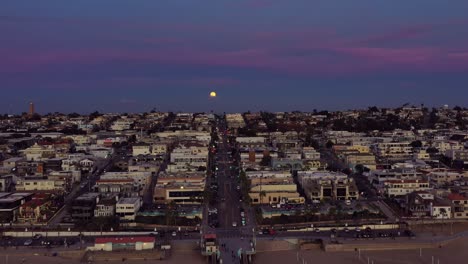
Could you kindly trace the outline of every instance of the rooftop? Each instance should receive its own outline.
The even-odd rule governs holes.
[[[95,239],[95,244],[105,244],[110,243],[117,244],[121,244],[138,243],[136,242],[145,243],[154,243],[156,238],[152,237],[99,237]]]

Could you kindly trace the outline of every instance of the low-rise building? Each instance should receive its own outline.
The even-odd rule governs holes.
[[[96,205],[96,206],[94,210],[94,217],[113,217],[115,214],[116,210],[117,196],[112,196],[110,197],[105,199],[101,199]]]
[[[98,193],[85,193],[72,201],[71,210],[71,216],[73,220],[77,222],[86,221],[90,221],[94,216],[94,211],[98,202],[99,202],[100,198],[100,194]]]
[[[451,193],[448,197],[448,199],[452,204],[452,209],[453,218],[458,219],[468,219],[468,197],[465,196],[460,194],[455,193]]]
[[[18,179],[16,183],[16,190],[19,191],[54,191],[63,192],[67,189],[66,186],[66,181],[62,180],[47,179],[31,177],[32,178],[28,178]]]
[[[267,204],[290,203],[305,203],[305,198],[300,196],[297,190],[297,186],[294,182],[291,172],[287,171],[250,171],[246,173],[246,177],[251,181],[251,187],[249,194],[253,204]]]
[[[142,205],[142,199],[139,197],[133,197],[129,198],[122,198],[117,202],[116,207],[116,214],[121,220],[130,221],[134,221],[136,217],[137,213],[140,209]]]
[[[202,202],[205,188],[206,179],[204,172],[181,172],[179,173],[161,173],[158,178],[154,191],[153,198],[156,203],[169,203],[172,201],[180,203],[193,204],[198,204]]]
[[[155,241],[156,241],[154,237],[97,237],[95,239],[95,243],[94,247],[87,248],[92,251],[104,251],[125,250],[134,250],[138,251],[145,250],[151,250],[155,248]]]
[[[384,194],[389,197],[393,197],[404,196],[412,192],[425,191],[427,191],[433,189],[429,187],[429,183],[428,180],[389,180],[384,182]]]
[[[18,213],[19,207],[23,204],[32,200],[34,193],[26,193],[17,192],[13,193],[0,193],[0,222],[5,223],[9,223],[16,220]]]

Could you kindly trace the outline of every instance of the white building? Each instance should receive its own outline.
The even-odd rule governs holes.
[[[389,197],[402,196],[404,196],[410,193],[418,191],[428,191],[433,189],[429,187],[429,182],[426,180],[390,180],[385,182],[384,183],[384,190],[385,194]]]
[[[302,150],[302,157],[303,159],[312,160],[320,160],[320,153],[316,151],[313,147],[304,147]]]
[[[148,187],[151,181],[151,176],[152,176],[151,172],[144,172],[136,171],[134,172],[107,172],[100,176],[100,180],[121,180],[130,179],[134,181],[134,185],[139,187],[139,189],[144,190]]]
[[[152,149],[151,145],[145,144],[134,144],[132,148],[132,154],[133,156],[144,155],[149,155],[152,153]]]
[[[137,213],[140,209],[142,205],[142,199],[139,197],[132,197],[130,198],[122,198],[117,202],[116,207],[116,215],[120,217],[120,219],[131,221],[134,221],[136,217]]]

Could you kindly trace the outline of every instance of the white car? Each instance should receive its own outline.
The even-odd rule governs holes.
[[[237,227],[237,223],[235,222],[233,222],[232,225],[233,227]]]
[[[24,242],[24,246],[28,246],[32,245],[33,241],[30,239],[29,239]]]

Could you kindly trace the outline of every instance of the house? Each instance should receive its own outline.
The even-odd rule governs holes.
[[[39,223],[43,223],[47,222],[50,217],[55,213],[53,210],[50,210],[50,206],[52,205],[52,201],[50,199],[50,195],[43,193],[34,194],[34,195],[30,201],[26,202],[19,207],[19,212],[16,220],[20,223],[29,223],[34,224]]]
[[[101,199],[96,205],[96,206],[94,210],[94,217],[113,217],[115,214],[116,209],[116,205],[118,197],[116,196],[112,196],[110,197],[105,199]]]
[[[452,204],[452,209],[453,218],[458,219],[468,219],[468,197],[465,196],[457,193],[450,193],[447,198]]]
[[[80,160],[79,163],[81,170],[86,171],[92,171],[93,167],[94,167],[95,161],[89,158],[87,158]]]

